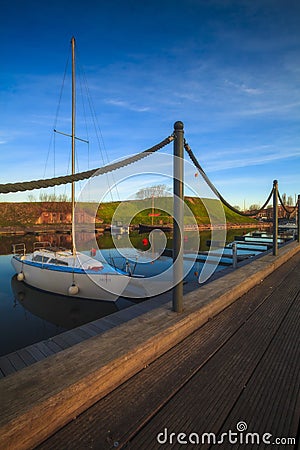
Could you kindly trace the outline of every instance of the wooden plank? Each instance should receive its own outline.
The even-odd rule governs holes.
[[[120,316],[115,320],[103,322],[101,318],[97,320],[95,325],[89,324],[85,324],[76,329],[76,335],[68,335],[60,336],[59,338],[55,337],[32,345],[27,349],[25,348],[12,353],[9,357],[5,356],[0,358],[0,371],[1,369],[1,360],[3,365],[3,370],[0,374],[1,378],[23,368],[43,359],[68,347],[98,334],[110,328],[113,323],[117,322],[121,322],[124,311],[120,311]],[[137,315],[131,313],[127,315],[127,320]],[[149,310],[153,308],[153,304],[148,307],[144,309]],[[145,310],[138,307],[141,314]]]
[[[228,275],[227,280],[220,279],[201,288],[201,293],[205,298],[205,303],[198,298],[199,292],[192,293],[187,296],[188,304],[184,313],[179,316],[170,312],[169,308],[158,308],[153,312],[145,314],[142,322],[138,318],[107,332],[100,336],[89,340],[87,346],[85,342],[51,357],[46,361],[39,363],[39,376],[36,376],[36,367],[29,367],[10,377],[1,381],[2,411],[0,418],[0,442],[5,443],[13,442],[16,448],[35,446],[44,437],[90,406],[103,396],[141,369],[143,365],[148,364],[202,325],[208,318],[228,306],[259,280],[261,276],[265,276],[300,248],[292,243],[288,250],[283,249],[276,260],[269,256],[242,268],[237,273]],[[32,432],[28,434],[24,432],[30,424]],[[54,384],[49,385],[49,376]],[[237,287],[237,276],[240,283]],[[31,384],[33,376],[35,383]]]
[[[68,349],[70,347],[70,343],[65,339],[65,333],[62,333],[56,336],[52,337],[52,342],[56,343],[56,344],[64,350]]]
[[[15,368],[7,356],[4,356],[0,357],[0,368],[2,373],[6,376],[11,374],[15,372],[16,371]]]
[[[147,300],[140,303],[136,304],[130,308],[138,310],[141,313],[139,314],[144,314],[146,312],[151,311],[154,307],[153,303],[151,303],[151,302]]]
[[[243,239],[242,239],[239,237],[235,237],[234,240],[238,245],[238,248],[243,245],[247,246],[249,250],[249,247],[257,247],[261,246],[266,247],[269,249],[272,248],[273,245],[271,241],[267,242],[260,241],[262,242],[256,241],[250,241]]]
[[[274,437],[296,437],[298,425],[300,401],[299,391],[300,387],[299,371],[300,349],[299,323],[300,319],[300,295],[298,295],[288,312],[262,360],[244,389],[233,410],[227,418],[220,432],[230,429],[242,418],[247,418],[253,432],[263,433],[270,432]]]
[[[26,348],[25,348],[17,351],[17,352],[19,355],[23,360],[26,365],[27,366],[28,366],[36,362],[36,359],[28,352]]]
[[[46,358],[46,355],[34,344],[31,345],[27,347],[26,348],[26,349],[36,361],[36,362],[41,361]]]
[[[256,286],[252,291],[230,306],[224,311],[153,363],[148,367],[114,391],[38,447],[43,450],[63,447],[67,449],[76,447],[85,448],[112,448],[115,442],[121,444],[127,442],[132,435],[150,420],[161,407],[169,401],[177,390],[195,375],[206,362],[212,358],[240,328],[256,314],[260,314],[260,306],[271,297],[281,283],[281,291],[285,290],[290,281],[285,281],[290,274],[289,271],[295,270],[295,263],[290,261],[285,267],[281,267],[278,271],[264,280],[263,285]],[[131,442],[130,448],[151,448],[149,434],[145,441]],[[229,363],[229,371],[221,373],[221,378],[225,376],[230,379],[232,368]],[[181,422],[178,426],[178,430],[184,430],[181,414]],[[210,393],[214,394],[215,386],[214,382],[211,386]],[[193,401],[197,398],[195,391],[192,391]],[[230,391],[227,398],[231,399]],[[256,346],[259,347],[259,337]],[[213,364],[214,371],[218,370]],[[269,305],[265,309],[269,312]],[[156,436],[155,431],[152,438]]]
[[[14,367],[15,369],[15,371],[22,369],[25,367],[26,367],[26,365],[22,358],[21,358],[17,352],[14,352],[8,355],[7,356],[10,361]]]
[[[62,333],[61,335],[56,336],[53,340],[55,339],[55,343],[56,341],[60,346],[63,341],[66,345],[66,348],[70,347],[79,343],[83,341],[84,339],[76,333],[76,329],[70,331]]]
[[[62,348],[58,343],[53,341],[52,338],[50,338],[45,341],[43,341],[49,348],[53,350],[54,354],[55,353],[59,352],[63,350],[63,346]]]
[[[144,312],[143,310],[139,308],[135,306],[128,308],[113,314],[106,318],[110,318],[113,320],[114,324],[116,320],[120,320],[120,323],[123,323],[130,320],[143,314]]]
[[[135,448],[142,448],[148,442],[152,445],[158,431],[162,429],[161,424],[171,430],[185,430],[185,432],[192,432],[196,430],[213,432],[217,434],[226,417],[232,409],[244,389],[282,322],[282,318],[294,300],[299,285],[296,281],[290,290],[289,285],[275,291],[259,310],[259,314],[255,314],[222,348],[190,381],[181,391],[166,404],[146,426],[129,443]],[[205,416],[199,416],[199,405],[205,405]],[[274,302],[276,296],[281,301]],[[266,328],[266,319],[268,324]]]
[[[44,347],[40,348],[41,353],[37,353],[36,349],[31,349],[31,355],[27,350],[27,357],[21,357],[27,366],[39,360],[43,359],[43,355],[48,356],[55,352],[61,351],[62,349],[66,348],[72,344],[77,343],[77,340],[72,340],[64,339],[62,336],[58,343],[50,339],[44,342]],[[97,334],[110,328],[111,326],[111,321],[106,322],[101,319],[96,321],[95,325],[91,324],[86,324],[78,329],[83,331],[76,331],[81,337],[85,339],[89,336],[93,336]],[[154,298],[138,305],[134,305],[132,309],[142,311],[149,311],[159,303],[161,303],[161,295],[158,299]],[[123,314],[127,314],[127,318],[139,315],[137,314],[127,313],[127,311],[119,311],[117,314],[118,319],[121,319]],[[13,369],[11,366],[10,369],[7,366],[6,372],[11,374]],[[17,369],[17,365],[13,365],[15,369]],[[165,301],[168,301],[168,298],[165,298]],[[39,348],[37,344],[37,349]],[[30,358],[32,360],[29,362]]]
[[[99,320],[104,323],[110,325],[110,328],[112,328],[123,323],[123,321],[121,317],[117,315],[114,315],[118,313],[115,313],[111,315],[100,319]]]
[[[101,319],[99,319],[95,321],[88,324],[89,330],[94,330],[97,335],[100,334],[105,331],[111,329],[111,325],[103,322]]]
[[[40,342],[35,344],[37,349],[39,350],[47,357],[55,353],[55,351],[50,348],[50,347],[46,345],[44,341],[42,341]]]
[[[90,335],[90,337],[92,337],[97,335],[101,332],[100,331],[97,327],[97,329],[91,324],[93,323],[90,323],[83,325],[79,328],[82,329]]]
[[[79,327],[73,330],[77,332],[75,333],[83,340],[89,339],[91,337],[91,333],[83,327]]]

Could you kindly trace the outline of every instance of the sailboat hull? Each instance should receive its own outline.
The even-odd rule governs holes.
[[[50,268],[45,265],[38,265],[15,256],[12,259],[12,264],[15,270],[18,274],[22,273],[22,278],[25,283],[38,289],[62,295],[70,296],[69,289],[72,285],[78,287],[78,292],[75,297],[98,300],[115,301],[121,296],[126,296],[130,295],[127,288],[130,281],[129,276],[116,273],[87,273],[84,271],[69,271],[60,267],[52,267]]]

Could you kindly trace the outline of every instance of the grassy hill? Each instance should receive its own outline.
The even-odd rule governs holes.
[[[132,218],[130,223],[135,224],[141,223],[146,224],[150,224],[152,219],[150,215],[152,211],[151,199],[138,200],[127,202],[111,202],[101,204],[98,210],[98,217],[106,223],[111,223],[114,214],[117,208],[121,211],[116,217],[125,218]],[[185,203],[190,211],[184,220],[188,223],[191,212],[198,224],[209,224],[210,220],[209,213],[217,222],[220,215],[220,202],[213,199],[204,199],[203,202],[200,198],[190,197],[185,197]],[[169,197],[155,199],[154,213],[160,213],[160,216],[154,218],[154,223],[161,221],[165,224],[171,222],[171,215],[165,212],[167,210],[172,211],[173,198]],[[223,205],[226,221],[233,224],[246,224],[258,222],[255,219],[239,215],[231,211],[230,209]],[[139,210],[145,208],[142,212]],[[206,208],[207,205],[209,214]]]
[[[31,225],[37,224],[40,217],[43,212],[67,214],[71,212],[71,206],[70,202],[26,202],[22,203],[0,203],[0,227],[27,227]],[[152,211],[152,199],[137,200],[122,202],[109,202],[101,204],[98,209],[97,216],[98,221],[104,224],[110,224],[117,208],[118,213],[115,219],[123,220],[129,218],[132,224],[145,223],[150,225],[152,218],[148,216]],[[204,199],[203,202],[200,198],[188,197],[184,201],[194,216],[198,224],[210,224],[209,216],[204,203],[208,206],[210,215],[214,215],[219,207],[219,201],[212,199]],[[154,218],[154,223],[170,223],[171,219],[171,215],[163,211],[166,209],[172,212],[172,197],[156,198],[154,213],[160,213],[160,216]],[[234,213],[224,206],[224,210],[227,222],[233,224],[247,224],[256,222],[256,220],[249,217],[244,217]],[[90,209],[94,209],[94,205],[84,204],[84,210],[88,213]],[[186,219],[187,224],[189,219]]]

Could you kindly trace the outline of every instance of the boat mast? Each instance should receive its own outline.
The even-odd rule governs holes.
[[[154,194],[152,194],[152,227],[154,223]]]
[[[72,50],[72,130],[71,134],[72,146],[72,175],[76,174],[75,173],[75,127],[76,105],[76,91],[75,68],[75,39],[73,36],[71,40]],[[71,195],[72,207],[72,252],[74,256],[76,254],[75,239],[75,183],[76,182],[72,181]]]

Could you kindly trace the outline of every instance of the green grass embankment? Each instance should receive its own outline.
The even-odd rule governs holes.
[[[0,227],[17,227],[24,228],[39,224],[45,226],[57,223],[67,223],[70,218],[71,208],[70,202],[39,202],[5,203],[0,203]],[[152,217],[148,215],[152,213],[152,199],[143,200],[123,201],[102,203],[98,209],[96,222],[100,222],[105,225],[110,225],[113,219],[123,221],[130,220],[130,223],[134,225],[140,223],[150,224],[152,221]],[[220,202],[213,199],[202,199],[188,196],[185,200],[189,214],[185,215],[185,223],[194,223],[188,218],[192,213],[198,225],[209,225],[213,217],[214,223],[218,223],[222,222],[222,214],[220,214]],[[154,223],[170,223],[173,201],[171,197],[155,199],[154,212],[161,215],[154,217]],[[257,223],[255,219],[236,214],[224,206],[224,210],[227,223],[239,225]],[[79,205],[76,208],[82,208],[87,214],[95,208],[95,205],[89,204]],[[49,224],[45,223],[45,213],[50,213],[51,219]],[[44,212],[43,221],[40,220]]]

